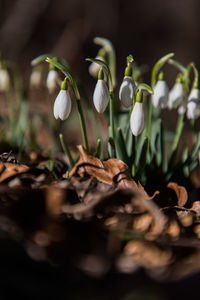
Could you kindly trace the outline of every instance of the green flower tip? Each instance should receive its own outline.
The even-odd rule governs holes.
[[[139,90],[138,91],[136,97],[136,102],[142,103],[143,101],[143,93],[141,89]]]
[[[124,75],[126,76],[130,76],[131,78],[132,74],[132,67],[131,63],[128,63],[126,68],[125,71]]]
[[[160,72],[158,76],[158,80],[163,81],[164,81],[164,73],[162,72]]]
[[[98,76],[98,80],[103,80],[104,78],[104,72],[102,66],[101,69],[99,71]]]
[[[105,48],[103,47],[98,51],[97,56],[102,57],[103,60],[105,60],[106,56],[107,53]]]
[[[195,79],[193,86],[193,89],[199,89],[199,86],[198,79]]]
[[[61,86],[61,90],[67,90],[68,87],[67,82],[67,78],[66,78],[62,81]]]
[[[183,84],[183,82],[184,82],[182,73],[179,73],[176,78],[176,83],[180,83]]]

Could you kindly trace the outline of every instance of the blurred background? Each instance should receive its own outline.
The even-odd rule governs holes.
[[[145,64],[152,66],[156,59],[169,52],[174,51],[176,55],[176,59],[186,64],[193,59],[199,68],[200,60],[199,56],[200,46],[199,38],[200,22],[199,18],[200,2],[197,0],[171,0],[167,1],[155,0],[142,0],[138,1],[130,0],[125,1],[121,0],[103,0],[99,1],[93,0],[45,0],[0,0],[0,50],[5,57],[20,63],[23,68],[28,72],[30,69],[30,61],[39,54],[53,52],[66,58],[74,71],[82,80],[88,80],[87,68],[88,64],[83,60],[87,57],[94,57],[98,49],[93,43],[93,38],[96,36],[106,37],[112,41],[116,49],[118,66],[117,70],[118,78],[122,77],[121,71],[125,64],[125,58],[128,54],[132,54],[138,64]]]

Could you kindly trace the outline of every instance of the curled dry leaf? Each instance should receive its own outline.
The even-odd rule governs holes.
[[[178,205],[182,207],[185,205],[188,199],[187,191],[186,191],[185,187],[181,186],[174,182],[169,182],[167,186],[169,188],[175,191],[178,201]]]
[[[200,214],[200,201],[195,201],[192,206],[191,209],[191,210],[195,211],[195,212],[197,215],[198,217]]]
[[[69,174],[69,178],[77,174],[82,177],[86,174],[96,178],[101,182],[120,188],[127,188],[136,190],[142,194],[145,198],[152,199],[159,191],[155,192],[153,196],[151,197],[148,195],[140,183],[137,184],[130,176],[128,166],[122,161],[118,159],[109,159],[103,162],[97,158],[87,154],[83,147],[80,145],[77,147],[80,153],[80,158],[79,160]]]
[[[0,162],[0,182],[2,182],[7,179],[17,174],[24,173],[28,171],[29,171],[30,168],[28,166],[21,164],[10,163],[6,162],[7,163]]]

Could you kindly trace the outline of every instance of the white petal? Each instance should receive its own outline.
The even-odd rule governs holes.
[[[104,112],[109,102],[109,92],[105,81],[103,80],[98,80],[94,91],[93,98],[94,105],[97,111],[97,112],[102,113]]]
[[[187,118],[190,119],[196,119],[197,115],[196,116],[197,110],[197,106],[198,106],[196,102],[191,100],[187,103]]]
[[[143,129],[144,131],[145,121],[144,114],[143,103],[136,102],[134,106],[133,110],[131,114],[130,123],[131,130],[133,134],[133,135],[137,136],[142,133]]]
[[[0,91],[3,91],[4,92],[8,90],[9,89],[10,81],[9,75],[7,70],[3,69],[0,69]]]
[[[89,71],[90,75],[94,77],[95,78],[99,77],[98,76],[99,71],[101,67],[100,65],[94,62],[92,62],[89,67]],[[99,59],[104,61],[104,59],[100,56],[96,56],[96,59]]]
[[[187,118],[190,119],[196,119],[197,117],[197,110],[199,105],[200,99],[200,90],[198,89],[192,89],[188,98],[187,105]]]
[[[181,103],[182,102],[184,101],[185,97],[185,91],[183,85],[180,83],[175,83],[175,84],[172,89],[169,93],[169,95],[168,108],[172,109],[173,108],[177,108]]]
[[[124,106],[127,108],[131,106],[133,102],[133,94],[135,86],[135,84],[133,78],[129,76],[125,76],[122,83],[120,87],[119,94],[119,98]]]
[[[200,90],[198,89],[192,89],[189,95],[188,100],[188,101],[193,100],[199,101],[200,99]]]
[[[30,81],[30,85],[31,87],[35,87],[36,88],[40,86],[42,78],[42,74],[41,71],[35,70],[33,70],[32,74],[31,72]]]
[[[50,70],[48,73],[46,81],[46,85],[50,93],[56,92],[55,91],[57,87],[58,75],[58,74],[56,70]]]
[[[158,80],[154,88],[154,92],[152,96],[152,102],[154,107],[159,107],[163,108],[166,107],[168,100],[169,89],[165,81],[163,80]]]
[[[186,105],[183,104],[179,106],[178,109],[178,113],[179,115],[184,114],[185,114],[186,110]]]
[[[67,119],[71,111],[71,98],[68,91],[64,90],[60,90],[60,91],[54,103],[54,107],[53,110],[54,116],[57,120],[59,117],[62,121],[63,120]]]

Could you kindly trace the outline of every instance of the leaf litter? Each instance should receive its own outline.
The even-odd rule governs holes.
[[[131,178],[127,165],[118,159],[110,159],[103,161],[86,153],[82,146],[78,146],[80,157],[66,179],[65,175],[68,168],[64,160],[55,158],[32,161],[27,165],[19,163],[15,160],[7,163],[5,154],[0,163],[0,235],[18,242],[32,259],[38,261],[46,261],[67,266],[69,263],[91,277],[101,277],[110,272],[114,268],[118,273],[132,274],[143,268],[151,278],[160,281],[170,281],[177,280],[196,273],[200,271],[199,257],[200,253],[200,202],[198,197],[189,205],[190,196],[184,187],[174,182],[169,182],[167,188],[175,192],[177,205],[162,206],[162,194],[157,191],[150,197],[142,185]]]

